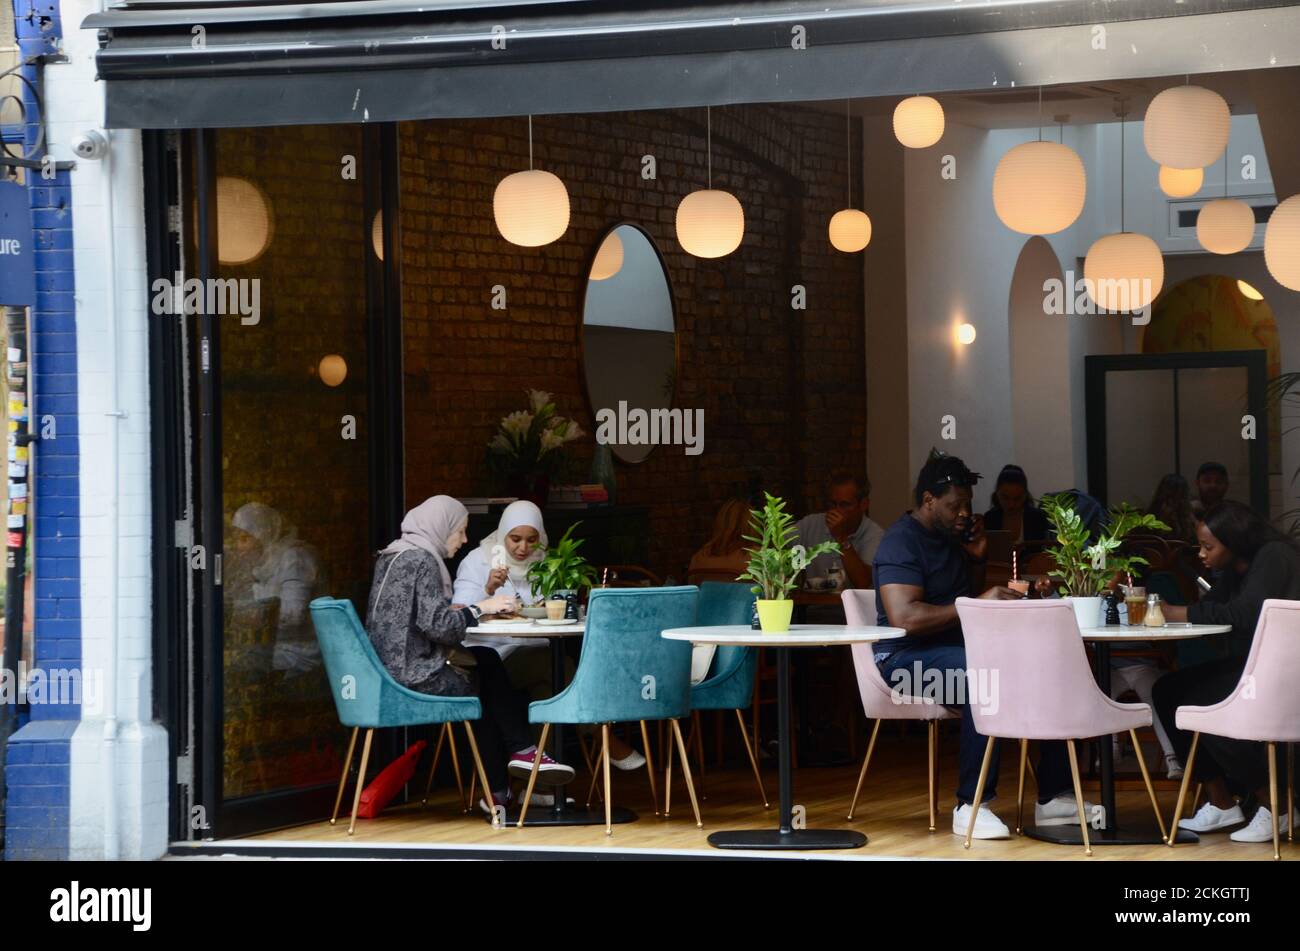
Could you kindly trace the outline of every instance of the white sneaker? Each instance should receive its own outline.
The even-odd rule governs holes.
[[[1206,801],[1195,815],[1189,818],[1180,820],[1179,827],[1195,833],[1206,833],[1220,831],[1224,829],[1244,822],[1245,818],[1240,805],[1236,804],[1229,809],[1223,810]]]
[[[1237,842],[1249,842],[1254,843],[1271,842],[1273,837],[1272,822],[1272,815],[1269,808],[1260,806],[1249,824],[1231,834],[1230,839]],[[1285,835],[1288,831],[1289,826],[1287,816],[1282,816],[1279,820],[1278,826],[1280,835]]]
[[[1077,825],[1079,821],[1077,801],[1073,795],[1062,793],[1044,805],[1035,802],[1035,825],[1040,827],[1059,825]],[[1084,822],[1091,822],[1094,805],[1084,800]]]
[[[976,839],[1002,839],[1011,838],[1010,830],[992,811],[986,802],[979,807],[972,836]],[[961,804],[954,809],[952,830],[954,835],[965,837],[970,823],[972,807],[968,804]]]
[[[1172,780],[1176,779],[1180,779],[1184,776],[1184,771],[1175,754],[1170,753],[1165,755],[1166,770],[1167,778]]]
[[[612,766],[620,770],[627,771],[638,769],[647,764],[644,755],[634,750],[622,759],[615,759],[611,758],[610,762]]]

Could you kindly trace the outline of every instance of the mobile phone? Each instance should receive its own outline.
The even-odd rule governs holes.
[[[1198,586],[1205,592],[1209,592],[1212,586],[1204,577],[1198,576],[1197,581]]]

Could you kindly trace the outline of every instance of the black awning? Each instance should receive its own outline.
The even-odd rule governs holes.
[[[950,0],[791,0],[787,2],[687,3],[670,0],[516,0],[512,3],[388,0],[300,3],[158,2],[125,5],[87,18],[82,26],[100,30],[99,77],[107,82],[109,126],[156,128],[293,124],[635,109],[751,101],[796,101],[1059,82],[1113,75],[1162,75],[1270,65],[1260,46],[1261,34],[1286,47],[1279,54],[1300,56],[1300,14],[1296,3],[1241,0]],[[1124,42],[1123,52],[1090,49],[1091,24],[1108,24]],[[801,29],[807,48],[794,48]]]

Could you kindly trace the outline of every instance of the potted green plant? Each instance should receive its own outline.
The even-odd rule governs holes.
[[[511,413],[502,418],[495,433],[487,446],[488,463],[491,470],[504,481],[508,492],[519,497],[529,499],[540,506],[546,503],[550,480],[560,471],[565,461],[563,447],[585,434],[575,420],[558,415],[551,394],[545,391],[528,390],[529,408]]]
[[[1170,527],[1154,516],[1140,512],[1126,503],[1112,507],[1096,542],[1091,542],[1089,529],[1076,510],[1074,497],[1068,493],[1041,497],[1040,504],[1053,530],[1057,546],[1046,549],[1057,565],[1048,575],[1060,580],[1063,596],[1071,600],[1080,628],[1098,626],[1101,616],[1103,595],[1117,574],[1127,574],[1148,561],[1137,555],[1121,555],[1119,550],[1125,538],[1135,530],[1168,531]]]
[[[821,543],[810,549],[794,543],[797,533],[793,517],[786,513],[784,500],[765,492],[765,507],[761,510],[752,510],[750,514],[750,528],[754,535],[741,536],[757,544],[757,548],[745,549],[750,555],[747,568],[737,579],[754,581],[752,591],[760,596],[756,604],[763,632],[783,632],[789,629],[793,606],[789,594],[796,584],[798,574],[817,556],[824,553],[840,553],[839,545],[833,541]]]
[[[572,538],[572,532],[580,522],[576,522],[568,528],[560,539],[546,547],[542,558],[530,566],[527,572],[527,578],[531,587],[549,602],[571,591],[575,592],[584,587],[591,587],[596,573],[589,562],[577,552],[583,540]]]

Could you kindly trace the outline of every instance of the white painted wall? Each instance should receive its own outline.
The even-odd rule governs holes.
[[[88,677],[99,676],[108,688],[113,647],[116,648],[115,689],[100,691],[116,701],[102,709],[83,708],[83,718],[71,744],[70,859],[154,859],[166,853],[168,791],[167,733],[152,718],[150,496],[145,237],[139,132],[113,131],[110,159],[103,162],[79,161],[72,175],[79,395],[83,663]],[[84,17],[99,8],[89,0],[66,0],[61,4],[68,64],[52,64],[46,68],[47,125],[51,152],[59,160],[70,158],[72,136],[103,125],[103,87],[94,80],[95,33],[78,28]],[[104,739],[110,711],[117,716],[111,796],[104,764],[109,754]],[[106,838],[105,802],[115,802],[116,844]],[[108,232],[107,192],[111,189],[111,235]]]
[[[1007,461],[1025,466],[1033,492],[1087,485],[1084,355],[1137,351],[1139,337],[1130,320],[1112,316],[1047,317],[1066,324],[1033,328],[1024,323],[1025,300],[1019,302],[1020,317],[1010,317],[1013,276],[1028,237],[1009,231],[997,217],[992,204],[992,178],[998,160],[1012,146],[1038,137],[1038,129],[986,130],[950,123],[941,142],[932,149],[906,152],[905,197],[910,425],[907,452],[913,473],[934,445],[962,456],[972,468],[992,477]],[[1245,277],[1263,292],[1278,316],[1285,369],[1300,368],[1300,335],[1294,316],[1300,307],[1300,297],[1268,279],[1258,250],[1207,262],[1208,255],[1186,256],[1195,243],[1170,233],[1168,199],[1158,190],[1157,168],[1145,153],[1140,116],[1124,128],[1124,218],[1126,230],[1146,232],[1166,250],[1166,283],[1209,270]],[[1083,160],[1089,185],[1084,211],[1071,228],[1046,238],[1068,280],[1082,276],[1082,261],[1093,241],[1120,228],[1120,126],[1118,122],[1045,128],[1043,138],[1062,138]],[[1228,153],[1232,197],[1270,193],[1271,177],[1256,118],[1235,115]],[[1223,188],[1223,161],[1208,170],[1200,201],[1220,196]],[[1284,441],[1284,473],[1300,465],[1300,438]],[[971,347],[956,343],[955,327],[963,321],[974,323],[979,335]],[[1240,182],[1241,155],[1256,156],[1257,180]],[[950,414],[957,418],[956,440],[941,440],[941,418]],[[945,181],[939,173],[944,154],[956,158],[957,179]],[[1040,270],[1051,263],[1037,255]],[[1039,365],[1027,363],[1037,353]]]

